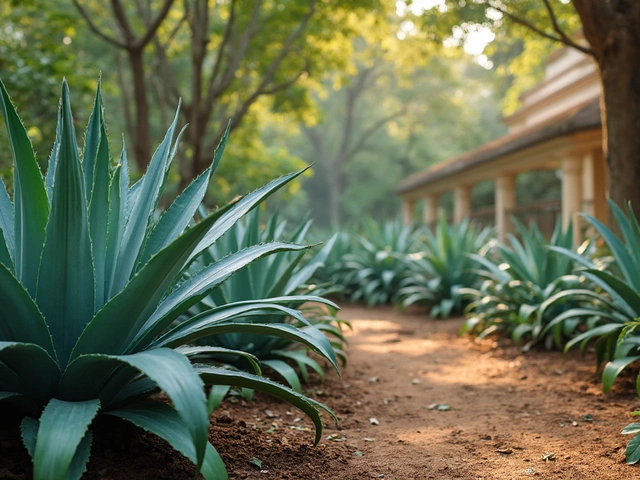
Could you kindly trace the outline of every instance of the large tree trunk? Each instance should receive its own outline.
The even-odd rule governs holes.
[[[132,49],[127,51],[128,53],[132,70],[133,84],[133,90],[135,105],[135,117],[136,117],[134,129],[135,135],[133,142],[135,160],[139,170],[143,173],[145,172],[149,163],[151,156],[149,114],[149,107],[147,95],[147,87],[145,73],[143,53],[141,49]]]
[[[609,45],[601,58],[600,67],[602,78],[604,107],[603,112],[603,136],[605,155],[609,169],[609,197],[620,206],[630,202],[640,216],[640,61],[640,40],[637,35],[638,25],[634,32],[628,31],[618,32],[614,41]]]

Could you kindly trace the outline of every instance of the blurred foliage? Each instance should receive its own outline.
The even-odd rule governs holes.
[[[74,88],[74,97],[79,99],[80,109],[73,113],[82,128],[87,123],[92,104],[98,73],[76,48],[77,33],[73,25],[73,13],[62,0],[20,0],[22,1],[0,2],[0,78],[11,93],[13,102],[21,107],[19,113],[26,127],[41,166],[45,165],[55,138],[57,110],[61,81],[65,75]],[[8,140],[5,135],[0,135],[0,177],[7,182],[11,181],[10,168],[11,162]]]
[[[544,61],[552,51],[561,47],[560,43],[543,37],[524,24],[528,24],[551,36],[557,37],[551,17],[541,0],[492,1],[488,0],[463,1],[457,0],[439,0],[426,2],[422,0],[406,0],[398,2],[400,12],[412,17],[434,42],[461,47],[479,57],[484,62],[490,62],[499,75],[509,80],[510,85],[504,96],[503,105],[505,115],[512,113],[520,106],[520,95],[541,80],[544,74]],[[580,19],[572,4],[567,0],[550,2],[559,28],[575,41],[579,41]],[[488,42],[486,49],[478,51],[483,42]]]

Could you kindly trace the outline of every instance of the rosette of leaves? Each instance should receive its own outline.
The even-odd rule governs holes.
[[[364,233],[354,242],[351,253],[345,256],[340,273],[341,281],[345,289],[348,300],[352,302],[362,301],[368,306],[374,306],[394,303],[403,278],[405,267],[402,258],[415,251],[417,235],[413,226],[403,226],[400,221],[387,222],[380,224],[369,218],[364,221]]]
[[[343,362],[345,358],[342,348],[345,339],[340,328],[345,322],[339,321],[336,316],[338,305],[323,297],[333,291],[309,282],[316,270],[323,265],[335,242],[334,236],[321,249],[317,244],[293,251],[279,251],[253,262],[239,270],[225,282],[214,289],[189,310],[191,315],[199,315],[202,311],[259,301],[281,306],[281,310],[249,312],[233,321],[238,324],[292,325],[313,338],[328,339],[331,343],[330,347]],[[287,338],[251,333],[233,332],[201,338],[198,343],[249,353],[282,376],[295,391],[301,391],[299,374],[305,382],[309,382],[309,368],[324,378],[323,368],[310,354],[308,346]],[[286,240],[287,244],[297,245],[304,243],[311,221],[304,221],[290,234],[286,233],[287,222],[279,220],[277,215],[272,215],[263,225],[260,210],[256,210],[238,222],[192,265],[189,274],[196,275],[203,265],[219,262],[231,253],[249,248],[253,245],[260,244],[265,246],[274,245]],[[213,353],[210,358],[244,369],[253,367],[245,357]],[[215,390],[217,395],[227,394],[224,388]],[[297,372],[290,364],[299,367]]]
[[[583,215],[597,230],[608,247],[614,262],[587,259],[566,248],[552,247],[558,252],[574,260],[582,267],[578,273],[592,283],[593,288],[570,289],[553,296],[541,306],[541,310],[546,310],[567,301],[580,301],[580,307],[569,309],[556,316],[547,326],[546,331],[576,320],[587,320],[589,328],[572,338],[565,346],[565,351],[577,345],[582,351],[590,341],[594,341],[597,367],[606,362],[602,373],[603,391],[609,392],[619,374],[626,368],[640,359],[640,334],[638,330],[640,314],[640,226],[632,208],[628,204],[626,212],[610,200],[609,206],[621,235],[617,236],[611,229],[592,216]],[[636,390],[640,396],[640,375]]]
[[[460,289],[474,287],[480,278],[474,267],[475,263],[468,254],[478,253],[492,235],[492,229],[488,228],[480,229],[467,219],[456,225],[450,225],[447,221],[446,217],[442,211],[433,233],[428,227],[421,230],[419,252],[403,257],[404,277],[399,285],[397,296],[399,305],[404,308],[414,304],[431,306],[430,316],[434,318],[447,318],[454,313],[461,313],[464,307],[464,299]]]
[[[173,321],[238,269],[268,253],[302,248],[281,243],[253,246],[210,265],[185,282],[179,282],[187,266],[264,198],[302,172],[287,175],[211,213],[198,224],[188,227],[222,153],[223,142],[216,152],[213,164],[188,186],[159,218],[155,213],[176,148],[176,118],[150,161],[146,174],[131,187],[124,147],[116,166],[112,166],[99,88],[81,156],[73,124],[68,87],[63,81],[56,140],[50,156],[46,178],[41,175],[29,138],[0,81],[0,105],[14,160],[13,198],[0,182],[0,400],[11,404],[24,415],[21,426],[23,441],[33,460],[33,478],[60,480],[81,478],[89,458],[92,438],[90,426],[96,414],[120,417],[164,439],[193,462],[206,479],[227,479],[224,463],[208,441],[209,410],[203,384],[230,385],[264,390],[300,407],[316,424],[316,443],[320,438],[322,423],[314,401],[263,377],[197,363],[203,349],[183,346],[205,334],[236,331],[232,319],[251,310],[262,311],[281,307],[255,302],[240,307],[212,309],[171,328]],[[295,329],[258,324],[242,330],[296,338],[337,364],[329,344]],[[162,389],[173,405],[152,401],[151,396]]]
[[[542,332],[550,321],[564,311],[578,306],[577,302],[559,303],[545,310],[544,315],[540,315],[540,306],[548,299],[559,292],[583,286],[585,279],[573,274],[575,267],[575,260],[549,248],[556,247],[572,250],[573,228],[562,229],[561,221],[557,222],[551,237],[548,242],[535,223],[526,228],[518,220],[513,219],[518,235],[508,234],[509,244],[492,240],[480,254],[469,254],[479,267],[477,273],[485,278],[478,289],[466,288],[460,291],[471,301],[465,310],[468,316],[462,331],[477,334],[482,337],[498,332],[511,336],[514,342],[518,343],[524,338],[529,338],[525,349],[544,338],[545,345],[550,349],[554,344],[559,348],[573,336],[575,330],[583,323],[578,319],[557,326],[543,336]],[[579,252],[583,252],[589,244],[584,244]]]

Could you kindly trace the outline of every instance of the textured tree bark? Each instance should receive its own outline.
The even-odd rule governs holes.
[[[635,33],[621,31],[618,35],[613,45],[609,47],[600,65],[603,89],[603,131],[605,156],[609,170],[609,197],[620,206],[630,202],[640,216],[640,62],[640,41]],[[640,24],[636,26],[636,31],[640,28]]]
[[[635,207],[636,213],[640,217],[640,62],[640,3],[636,0],[616,0],[608,2],[604,0],[573,0],[574,5],[582,20],[585,37],[589,41],[600,70],[603,90],[602,103],[603,149],[609,170],[609,197],[621,207],[629,201]]]

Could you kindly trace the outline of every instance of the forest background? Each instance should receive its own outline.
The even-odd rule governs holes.
[[[125,0],[24,0],[0,3],[0,75],[22,117],[43,167],[55,139],[55,123],[61,79],[66,76],[73,91],[77,128],[84,128],[92,107],[95,84],[101,78],[111,139],[123,135],[140,173],[151,157],[150,145],[157,144],[181,100],[181,123],[188,123],[178,155],[177,168],[168,173],[172,192],[186,185],[210,163],[214,148],[228,124],[232,131],[225,155],[210,187],[208,202],[215,205],[259,186],[274,177],[313,163],[310,173],[270,202],[267,207],[297,221],[309,212],[318,227],[345,226],[370,214],[381,220],[398,216],[399,202],[391,192],[401,179],[498,137],[507,131],[500,119],[518,108],[520,94],[544,77],[544,59],[558,44],[535,33],[494,9],[483,10],[481,16],[462,0],[458,8],[438,0],[397,1],[393,0]],[[517,202],[559,197],[559,179],[555,172],[520,175]],[[551,29],[541,1],[518,2],[523,16]],[[563,28],[575,31],[580,22],[567,2],[558,2],[556,15]],[[477,185],[472,193],[474,208],[493,204],[493,185],[489,182]],[[0,134],[0,175],[10,188],[10,150],[5,136]],[[443,205],[451,207],[452,199],[443,198]],[[112,152],[119,152],[121,145],[111,145]]]

